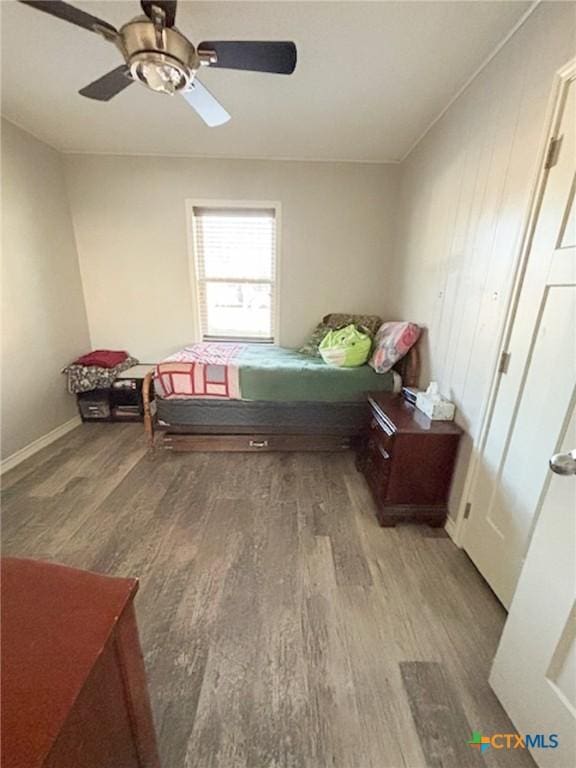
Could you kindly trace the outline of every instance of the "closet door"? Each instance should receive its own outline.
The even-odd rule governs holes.
[[[543,768],[562,768],[574,764],[576,753],[576,458],[576,409],[575,407],[553,466],[563,474],[555,474],[550,470],[538,514],[538,520],[495,659],[490,679],[491,684],[519,732],[523,734],[542,734],[545,744],[534,744],[532,754],[537,764]]]
[[[462,542],[464,547],[506,608],[510,605],[535,521],[535,513],[548,473],[548,461],[555,449],[572,407],[576,380],[576,226],[575,189],[576,143],[575,136],[576,84],[574,72],[563,84],[558,104],[554,135],[539,211],[533,228],[529,252],[509,341],[507,367],[501,375],[488,429],[478,462],[470,502],[470,514],[464,525]]]

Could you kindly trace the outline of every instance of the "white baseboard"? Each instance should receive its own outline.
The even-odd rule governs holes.
[[[454,519],[450,517],[447,517],[445,525],[445,529],[448,534],[452,540],[456,543],[455,541],[456,531],[456,523]]]
[[[49,445],[81,424],[81,417],[78,415],[39,438],[0,462],[0,474],[3,474],[13,468],[45,447]]]

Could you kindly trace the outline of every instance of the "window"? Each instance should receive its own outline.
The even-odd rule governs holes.
[[[240,339],[267,342],[275,341],[276,291],[276,209],[272,207],[211,207],[193,206],[193,232],[198,290],[201,335],[203,340],[226,339]]]

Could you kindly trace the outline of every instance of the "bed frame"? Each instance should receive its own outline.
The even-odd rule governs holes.
[[[274,451],[342,451],[354,446],[369,421],[369,409],[367,401],[356,403],[359,426],[351,428],[343,421],[341,425],[337,423],[339,403],[321,403],[317,410],[334,409],[330,415],[336,415],[336,425],[333,417],[323,424],[321,416],[312,423],[306,418],[299,420],[305,424],[297,427],[275,426],[271,424],[245,424],[241,426],[230,426],[177,424],[163,425],[158,419],[156,402],[153,396],[153,371],[146,375],[143,384],[144,425],[150,450],[160,447],[174,451],[196,451],[201,452],[224,451],[259,452]],[[420,356],[417,343],[394,368],[400,375],[404,386],[418,386],[420,371]],[[296,411],[310,407],[310,403],[289,403],[290,410]],[[258,403],[251,402],[249,406],[254,407]],[[285,408],[288,404],[282,403],[278,405]],[[239,408],[242,402],[238,401]]]

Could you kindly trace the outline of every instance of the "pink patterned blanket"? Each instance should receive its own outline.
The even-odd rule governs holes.
[[[161,397],[167,399],[202,398],[241,399],[239,376],[238,357],[246,346],[242,344],[226,343],[197,343],[186,347],[157,364],[154,377],[155,392]]]

